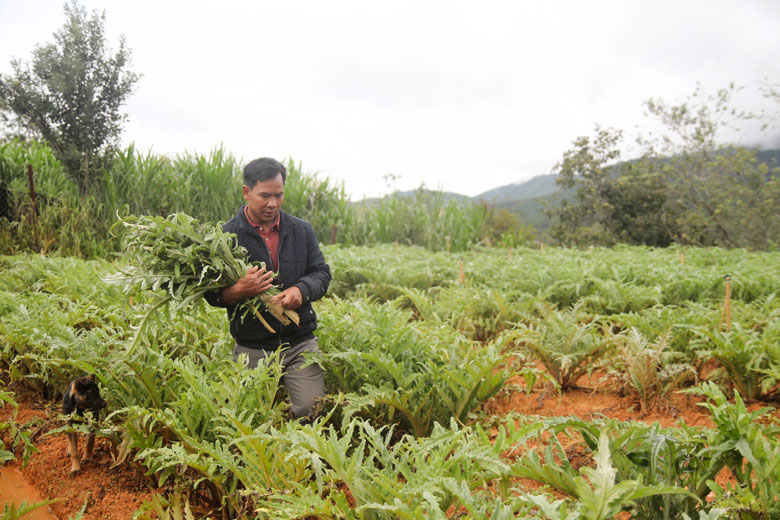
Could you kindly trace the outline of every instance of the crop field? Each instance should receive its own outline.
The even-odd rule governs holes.
[[[76,489],[98,468],[106,481],[51,507],[60,518],[221,519],[440,519],[777,518],[780,513],[780,428],[770,407],[780,396],[780,253],[714,249],[593,248],[589,250],[477,248],[467,252],[449,253],[392,245],[322,248],[334,276],[327,296],[318,303],[320,362],[326,371],[327,394],[317,420],[307,425],[291,420],[276,364],[251,371],[234,362],[226,312],[197,300],[149,312],[162,291],[115,282],[125,257],[112,262],[22,254],[0,257],[0,461],[22,466],[44,456],[43,445],[62,440],[65,431],[96,432],[99,460],[68,482],[68,461],[61,450],[33,483],[47,499],[66,486]],[[95,373],[107,404],[106,413],[71,426],[58,414],[58,400],[71,379]],[[551,408],[574,395],[615,396],[635,421],[602,414],[550,413]],[[111,509],[105,488],[125,489],[129,484],[138,500],[130,510]],[[679,413],[681,399],[702,412],[701,424],[689,424]],[[539,408],[519,410],[506,404],[531,397]],[[17,518],[7,505],[0,518]],[[649,417],[669,417],[663,422],[643,420]]]

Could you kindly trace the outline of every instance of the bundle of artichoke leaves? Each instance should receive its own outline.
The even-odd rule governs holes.
[[[113,280],[127,290],[136,287],[155,290],[164,289],[165,295],[153,306],[153,310],[171,301],[181,308],[196,303],[206,293],[223,289],[236,283],[253,264],[265,269],[264,263],[249,263],[247,250],[236,243],[234,234],[223,232],[220,225],[203,224],[185,213],[176,213],[165,217],[144,216],[120,218],[119,223],[127,229],[123,237],[122,250],[127,266]],[[274,285],[270,289],[253,298],[243,299],[235,309],[244,317],[249,313],[254,314],[270,332],[276,332],[262,315],[260,310],[266,310],[284,325],[300,322],[296,312],[270,300],[281,291]]]

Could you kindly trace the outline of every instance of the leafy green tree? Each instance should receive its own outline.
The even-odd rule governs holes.
[[[99,174],[102,160],[117,143],[124,123],[128,117],[120,109],[132,91],[140,76],[129,70],[131,53],[126,47],[124,37],[120,37],[118,50],[114,52],[107,47],[104,31],[105,13],[89,12],[73,0],[64,6],[66,21],[62,28],[54,34],[54,42],[37,47],[29,63],[16,59],[11,60],[13,74],[0,75],[0,108],[10,114],[23,129],[48,142],[82,191],[86,191]]]
[[[576,189],[573,201],[563,200],[557,210],[558,221],[552,231],[553,237],[563,243],[575,243],[579,245],[589,242],[605,243],[612,241],[604,227],[602,210],[603,204],[601,193],[609,181],[607,170],[608,164],[620,158],[620,152],[617,145],[622,139],[622,132],[614,129],[604,129],[597,126],[595,137],[581,136],[574,140],[572,148],[564,152],[562,161],[555,166],[554,171],[558,175],[556,182],[566,189]]]
[[[728,129],[739,130],[741,124],[757,117],[733,107],[733,97],[740,90],[732,84],[712,95],[704,94],[699,87],[684,103],[673,105],[654,98],[644,102],[648,113],[661,121],[668,131],[659,138],[640,138],[649,154],[662,160],[662,170],[669,183],[667,207],[673,216],[680,232],[676,239],[683,244],[765,248],[772,228],[777,226],[778,184],[778,174],[768,163],[757,161],[757,150],[723,141],[722,133]]]
[[[557,166],[558,183],[567,188],[576,188],[573,202],[564,202],[557,211],[559,222],[552,232],[560,242],[582,245],[588,243],[610,244],[617,242],[665,246],[673,242],[702,246],[745,247],[763,249],[775,247],[780,231],[780,218],[776,210],[780,205],[780,173],[775,165],[759,159],[758,150],[723,141],[722,133],[729,128],[738,128],[744,122],[756,119],[755,115],[734,109],[733,96],[739,90],[733,85],[707,96],[698,88],[684,103],[674,105],[654,98],[645,102],[647,113],[659,119],[665,131],[659,136],[647,135],[637,139],[643,151],[639,159],[620,162],[622,134],[619,130],[597,128],[595,137],[579,137]]]
[[[535,240],[536,235],[532,226],[523,222],[521,218],[515,213],[506,208],[491,209],[490,215],[486,227],[487,236],[492,244],[507,247],[519,247],[528,246]]]
[[[566,189],[576,188],[573,200],[563,200],[557,211],[558,221],[553,230],[553,236],[560,242],[581,245],[596,243],[605,244],[620,242],[665,246],[671,242],[672,238],[664,209],[666,198],[666,181],[655,169],[653,162],[644,158],[626,162],[619,162],[621,155],[622,132],[613,128],[605,129],[597,126],[595,137],[582,136],[574,141],[574,147],[564,153],[563,160],[555,167],[558,175],[556,182]]]

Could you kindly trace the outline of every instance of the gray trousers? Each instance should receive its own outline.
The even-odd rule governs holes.
[[[284,349],[280,355],[283,371],[282,382],[290,398],[291,412],[295,418],[312,417],[314,412],[314,401],[325,396],[324,376],[321,367],[315,364],[302,368],[300,367],[305,360],[303,354],[308,351],[319,352],[317,338],[315,338],[301,342]],[[248,368],[256,368],[260,359],[264,359],[275,354],[274,351],[268,351],[261,349],[249,348],[236,344],[233,350],[234,361],[238,361],[239,355],[245,354],[249,357]]]

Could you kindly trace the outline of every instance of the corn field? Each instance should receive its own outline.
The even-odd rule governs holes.
[[[36,142],[0,142],[0,253],[39,252],[87,258],[107,258],[116,255],[123,234],[109,232],[120,218],[140,215],[165,217],[174,213],[187,213],[202,222],[215,223],[228,221],[244,203],[241,193],[243,181],[241,161],[219,146],[207,154],[180,154],[173,158],[139,151],[132,145],[115,153],[102,175],[86,193],[81,193],[49,148]],[[485,206],[469,203],[444,202],[440,193],[419,189],[410,197],[395,195],[374,205],[350,201],[343,187],[326,177],[304,171],[302,164],[289,159],[285,162],[288,174],[285,186],[285,210],[312,223],[320,243],[350,245],[389,243],[421,246],[431,250],[462,251],[487,240],[499,241],[508,238],[521,243],[532,236],[517,230],[491,232],[488,225],[491,213]],[[28,166],[32,166],[36,198],[34,206],[30,193]]]

